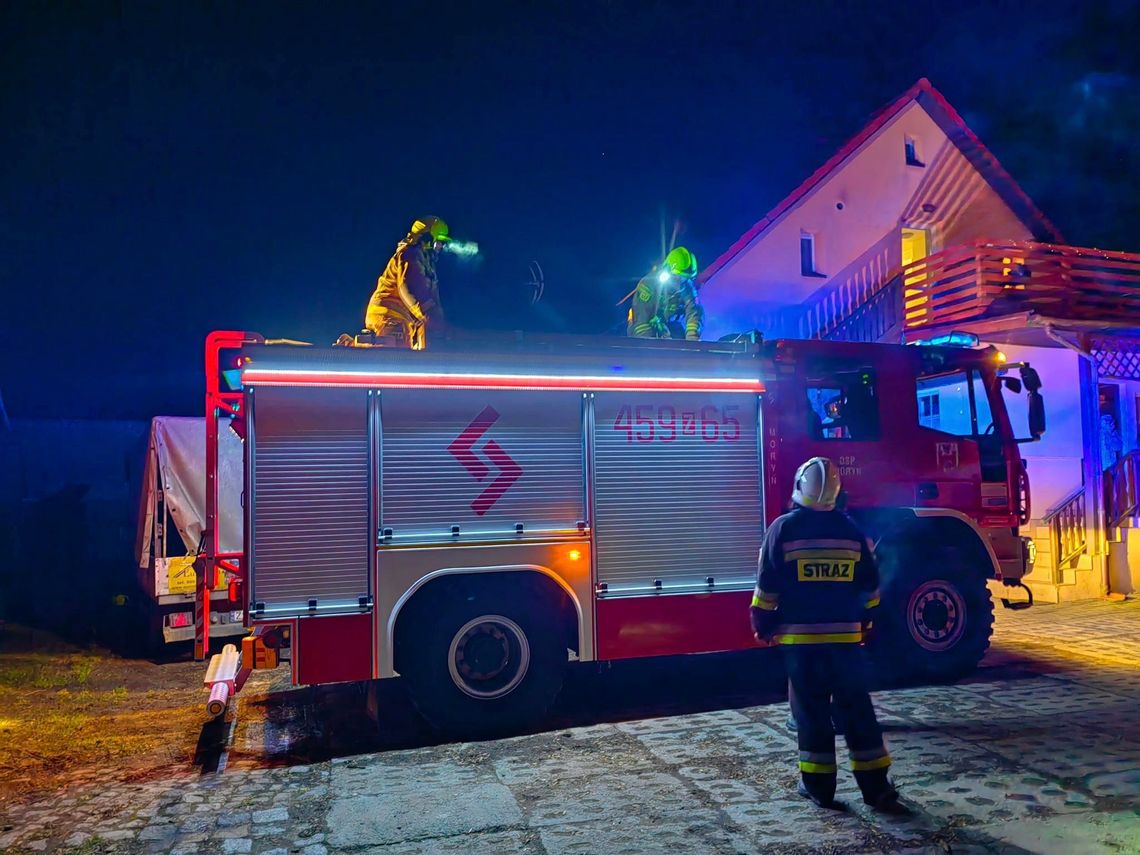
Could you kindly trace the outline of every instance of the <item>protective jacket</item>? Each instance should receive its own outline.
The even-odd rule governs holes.
[[[659,283],[655,270],[639,281],[633,297],[633,303],[628,316],[627,332],[630,337],[661,338],[683,337],[687,340],[699,340],[703,326],[703,308],[698,304],[696,287],[690,279],[675,278],[665,283]]]
[[[774,521],[766,533],[760,556],[757,583],[752,604],[753,627],[758,634],[782,645],[857,643],[863,640],[864,625],[870,622],[870,610],[879,604],[879,575],[869,543],[855,523],[841,511],[816,511],[798,508]]]
[[[414,337],[414,331],[424,324],[437,325],[445,322],[439,299],[435,252],[426,248],[418,241],[405,240],[399,243],[395,252],[380,275],[366,311],[365,327],[379,335],[389,335],[401,330],[411,342]]]

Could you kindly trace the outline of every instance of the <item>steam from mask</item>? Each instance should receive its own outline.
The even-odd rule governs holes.
[[[462,258],[469,258],[475,256],[479,253],[479,248],[477,243],[452,240],[443,245],[443,251],[456,255]]]

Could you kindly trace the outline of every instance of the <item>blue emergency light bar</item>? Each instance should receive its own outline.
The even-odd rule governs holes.
[[[917,340],[909,343],[918,346],[943,346],[969,348],[975,348],[980,346],[980,340],[976,334],[956,331],[928,339]]]

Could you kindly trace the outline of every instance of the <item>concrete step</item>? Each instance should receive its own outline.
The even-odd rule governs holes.
[[[1027,577],[1025,581],[1027,585],[1033,593],[1035,602],[1038,603],[1055,604],[1060,602],[1059,591],[1059,586],[1052,583],[1035,581]]]

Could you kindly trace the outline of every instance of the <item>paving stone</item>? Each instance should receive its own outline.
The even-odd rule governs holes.
[[[688,786],[676,777],[659,772],[621,773],[585,782],[578,778],[538,781],[532,784],[513,788],[526,813],[529,825],[536,828],[622,816],[631,814],[659,816],[691,809],[693,805]]]
[[[674,815],[655,819],[648,834],[645,824],[635,817],[629,817],[545,827],[540,830],[542,846],[549,855],[596,855],[600,853],[638,853],[642,855],[676,855],[684,852],[721,853],[750,851],[746,836],[724,830],[718,815],[713,811],[695,810],[683,815]]]
[[[247,838],[231,838],[223,841],[222,852],[225,855],[241,855],[241,853],[249,853],[252,851],[253,841]]]
[[[742,713],[732,710],[722,710],[688,715],[646,719],[619,724],[617,728],[623,732],[636,735],[651,733],[694,729],[695,727],[745,723],[750,720]]]
[[[369,846],[405,842],[421,838],[448,836],[522,824],[522,814],[510,790],[498,783],[475,783],[451,789],[428,786],[380,796],[352,796],[334,799],[328,815],[328,843],[336,848]]]
[[[138,839],[143,841],[156,840],[166,840],[173,839],[177,832],[177,827],[172,824],[165,824],[161,825],[153,825],[143,828],[138,835]]]
[[[255,824],[261,823],[284,822],[288,820],[288,809],[281,807],[264,810],[254,811],[252,815],[252,819]]]
[[[363,855],[507,855],[546,855],[525,833],[516,831],[504,832],[475,833],[452,837],[435,837],[425,840],[370,848],[363,851]]]

